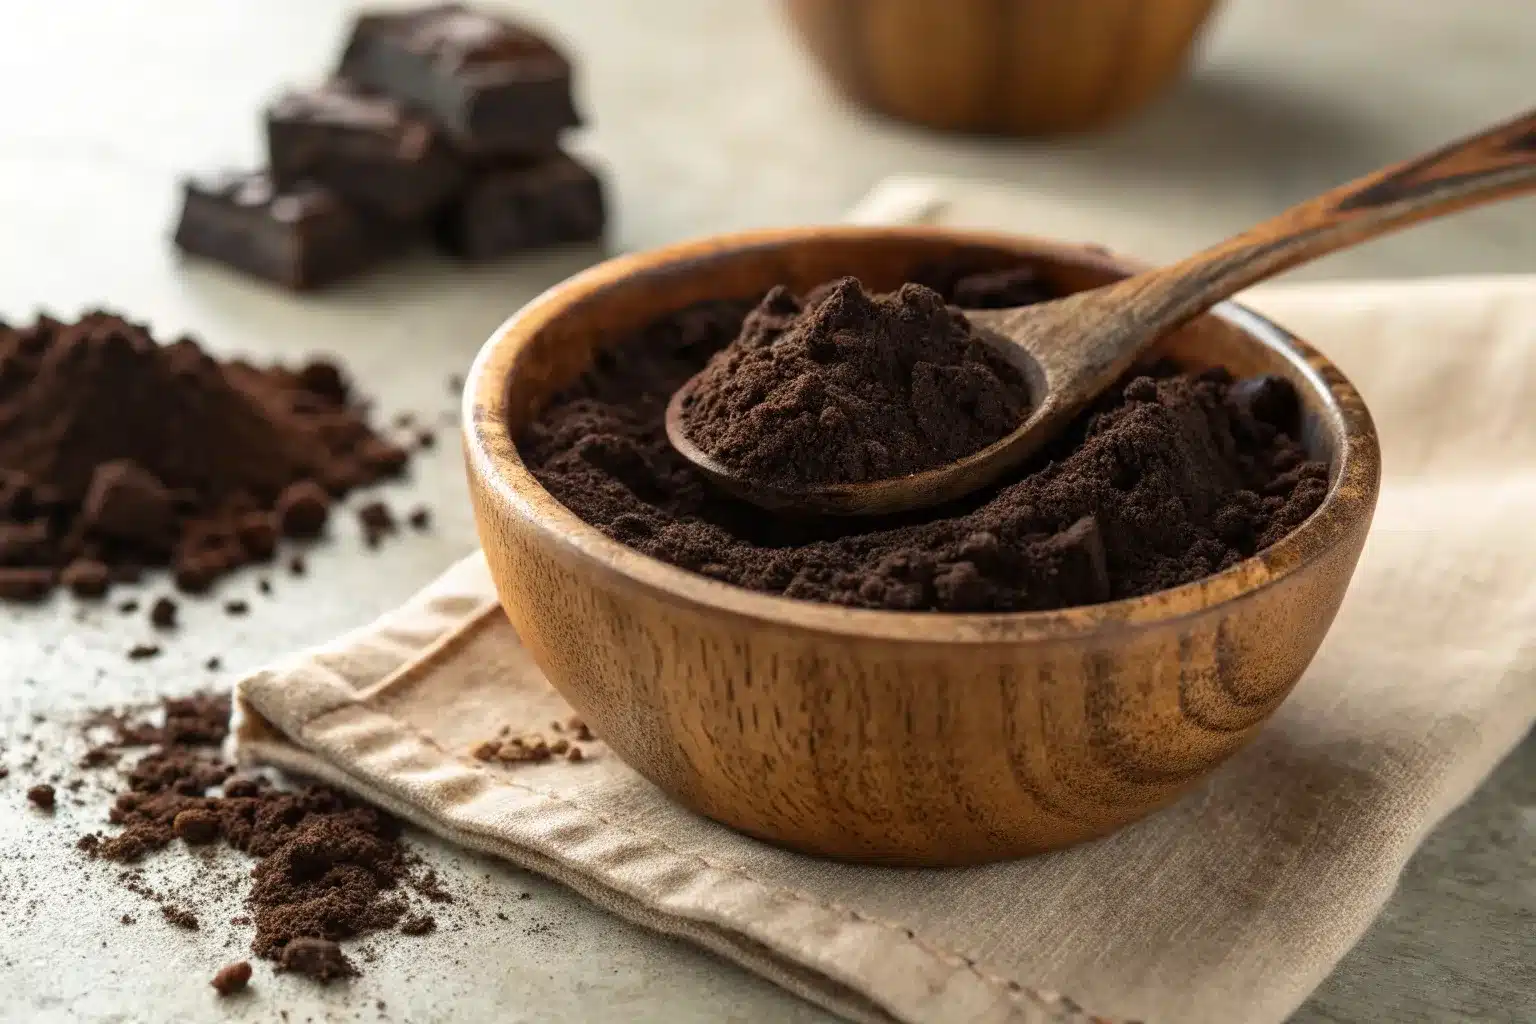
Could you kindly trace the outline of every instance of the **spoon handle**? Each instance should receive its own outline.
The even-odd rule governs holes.
[[[1208,249],[1160,269],[1111,286],[1123,313],[1131,313],[1140,324],[1162,331],[1173,328],[1246,287],[1298,265],[1370,238],[1463,208],[1536,189],[1536,109],[1514,119],[1420,157],[1388,167],[1321,194]]]

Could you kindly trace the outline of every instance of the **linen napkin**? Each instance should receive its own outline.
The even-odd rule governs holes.
[[[362,629],[259,671],[238,683],[236,742],[243,757],[336,783],[448,839],[553,877],[627,920],[694,941],[845,1017],[866,1022],[1283,1021],[1367,928],[1425,833],[1468,795],[1536,721],[1536,402],[1536,277],[1281,286],[1254,292],[1247,301],[1327,351],[1363,391],[1384,438],[1384,482],[1374,527],[1346,602],[1311,669],[1256,740],[1173,807],[1095,843],[1035,858],[964,870],[899,870],[830,863],[762,845],[678,807],[595,742],[584,744],[588,758],[506,766],[481,764],[469,752],[502,726],[545,733],[572,713],[538,672],[498,605],[481,556],[461,561],[404,606]],[[947,201],[921,182],[879,191],[853,215],[860,220],[942,219]],[[994,197],[971,208],[986,223],[1072,237],[1070,224],[1030,225]]]

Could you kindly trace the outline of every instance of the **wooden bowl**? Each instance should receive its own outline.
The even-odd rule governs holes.
[[[759,594],[675,568],[610,540],[555,501],[522,463],[513,441],[553,394],[586,370],[595,352],[670,311],[709,298],[750,298],[781,282],[798,290],[852,272],[876,289],[891,289],[931,261],[958,259],[984,270],[1033,261],[1059,289],[1074,290],[1112,280],[1132,265],[1103,251],[1032,239],[919,228],[809,227],[713,238],[608,261],[546,292],[506,322],[484,346],[471,371],[464,404],[466,453],[481,540],[508,616],[550,681],[622,759],[686,806],[755,837],[813,854],[910,866],[976,863],[1048,850],[1101,835],[1167,804],[1249,740],[1297,682],[1330,626],[1365,540],[1378,490],[1379,451],[1371,419],[1355,389],[1321,354],[1262,318],[1230,303],[1165,340],[1163,351],[1191,366],[1225,365],[1237,374],[1280,373],[1296,383],[1304,403],[1308,449],[1331,462],[1331,486],[1322,507],[1298,530],[1260,555],[1198,582],[1139,598],[1048,613],[974,615],[856,610]]]
[[[1095,128],[1127,115],[1159,95],[1184,68],[1193,44],[1217,0],[786,0],[790,20],[810,52],[842,91],[871,109],[939,129],[1035,135]]]

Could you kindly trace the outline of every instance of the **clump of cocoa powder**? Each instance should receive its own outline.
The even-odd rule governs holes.
[[[912,474],[962,458],[1009,434],[1028,412],[1029,392],[1022,375],[978,338],[966,317],[930,288],[910,283],[891,293],[871,295],[851,276],[825,286],[802,301],[782,287],[773,289],[744,320],[739,337],[709,360],[683,406],[683,423],[691,439],[724,466],[755,481],[784,487],[855,482]]]
[[[1035,459],[993,487],[943,508],[889,518],[805,519],[769,515],[722,492],[673,449],[665,436],[664,413],[670,394],[738,335],[751,306],[718,300],[679,310],[603,351],[593,367],[551,402],[518,439],[519,452],[541,484],[586,522],[643,553],[720,581],[787,597],[859,607],[907,611],[1006,612],[1044,610],[1135,596],[1197,580],[1254,554],[1293,531],[1320,506],[1328,487],[1328,465],[1311,458],[1300,442],[1300,401],[1292,384],[1277,376],[1238,381],[1224,371],[1187,372],[1166,363],[1140,367],[1111,389]],[[946,298],[973,307],[1016,304],[1047,296],[1026,269],[973,275],[944,271],[931,278]]]
[[[132,865],[179,842],[191,847],[219,842],[257,858],[248,903],[255,928],[251,951],[287,969],[325,981],[355,973],[355,968],[334,945],[337,940],[396,927],[410,912],[405,883],[415,883],[413,863],[401,842],[399,824],[387,814],[322,784],[286,791],[259,777],[238,776],[217,750],[226,735],[230,708],[228,696],[201,695],[164,701],[162,723],[136,721],[129,715],[102,712],[86,723],[90,730],[106,729],[109,738],[91,749],[108,752],[151,745],[124,773],[125,790],[117,796],[108,817],[116,833],[83,835],[77,845],[92,858]],[[162,912],[170,923],[196,929],[196,916],[182,907],[163,903]],[[416,915],[407,935],[430,931]]]
[[[372,431],[339,366],[318,360],[296,370],[215,359],[190,337],[161,345],[145,326],[106,312],[93,312],[70,324],[43,315],[29,327],[0,327],[0,599],[37,600],[62,581],[82,596],[100,597],[111,580],[134,578],[142,566],[170,566],[181,589],[197,593],[234,568],[272,558],[281,536],[308,537],[320,533],[330,497],[401,472],[409,454]]]

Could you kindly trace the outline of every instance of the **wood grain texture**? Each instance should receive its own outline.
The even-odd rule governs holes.
[[[628,550],[579,520],[539,485],[518,457],[513,440],[553,393],[584,371],[599,350],[649,320],[703,298],[752,297],[781,282],[799,290],[850,272],[875,289],[890,289],[926,262],[955,258],[980,270],[1031,259],[1062,291],[1100,286],[1134,268],[1100,251],[1035,240],[922,229],[799,228],[710,239],[610,261],[553,289],[509,320],[484,347],[467,382],[464,415],[466,454],[480,536],[507,613],[542,670],[621,758],[683,804],[746,833],[812,854],[891,864],[968,864],[1044,851],[1103,834],[1168,803],[1246,742],[1296,683],[1333,620],[1368,530],[1377,492],[1379,455],[1370,416],[1349,382],[1315,350],[1239,307],[1201,318],[1159,342],[1165,352],[1193,366],[1223,364],[1239,374],[1278,372],[1296,383],[1304,400],[1307,446],[1331,463],[1331,490],[1321,509],[1297,532],[1255,558],[1199,582],[1137,599],[1047,613],[959,615],[852,610],[761,595],[686,572]]]
[[[862,0],[785,0],[789,18],[806,47],[843,91],[868,107],[900,118],[940,129],[1030,135],[1075,131],[1101,126],[1129,114],[1159,94],[1182,70],[1199,31],[1217,0]]]

